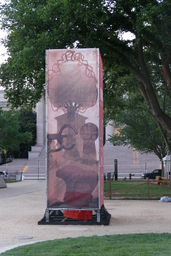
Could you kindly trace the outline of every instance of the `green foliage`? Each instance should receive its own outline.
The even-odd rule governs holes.
[[[148,153],[152,152],[158,156],[161,161],[163,157],[169,153],[169,149],[167,149],[166,144],[163,138],[163,134],[162,134],[160,129],[157,125],[153,117],[147,111],[139,110],[139,111],[135,109],[136,110],[126,110],[122,112],[119,113],[115,120],[115,125],[120,128],[116,134],[112,136],[109,140],[115,145],[127,145],[142,153]],[[170,135],[166,134],[168,138],[170,141]]]
[[[153,152],[158,156],[160,160],[167,154],[169,154],[171,146],[171,139],[169,133],[160,126],[155,117],[151,112],[149,107],[146,103],[142,95],[139,91],[135,90],[138,81],[134,79],[133,75],[126,73],[120,76],[119,72],[109,72],[107,71],[104,76],[104,90],[106,91],[105,96],[105,101],[106,109],[104,110],[106,122],[109,120],[114,120],[115,127],[119,128],[117,133],[109,139],[114,145],[126,145],[130,146],[138,151],[142,153],[146,153]],[[158,100],[163,109],[165,113],[170,114],[171,110],[170,105],[170,99],[167,93],[166,87],[162,84],[157,88],[155,89]],[[152,80],[154,81],[156,79],[156,75]]]
[[[33,134],[33,125],[32,123],[28,124],[32,126],[30,130],[26,123],[23,122],[27,121],[29,122],[29,116],[28,114],[30,110],[26,110],[25,113],[25,119],[23,118],[22,117],[24,113],[23,110],[19,111],[20,110],[12,110],[4,111],[0,108],[0,148],[4,150],[5,154],[4,158],[5,160],[8,156],[12,156],[16,154],[15,153],[20,151],[20,146],[26,144],[28,150],[28,143],[30,143],[33,139],[32,132]],[[35,126],[35,114],[33,114],[34,115],[34,119],[33,121]],[[35,138],[35,133],[34,136]]]
[[[0,164],[5,164],[12,161],[11,156],[11,155],[10,151],[6,151],[5,149],[1,149],[1,163]]]
[[[27,158],[28,156],[28,151],[30,151],[32,146],[36,144],[36,114],[32,109],[28,108],[24,108],[20,110],[19,111],[19,120],[18,118],[20,129],[19,127],[19,132],[25,135],[25,142],[20,143],[19,147],[20,147],[19,151],[15,152],[14,151],[14,156],[18,158]]]
[[[104,111],[104,116],[106,124],[109,120],[115,120],[116,115],[120,113],[123,110],[127,109],[131,109],[135,107],[135,102],[137,105],[137,101],[142,102],[144,102],[142,95],[137,90],[138,80],[134,78],[134,76],[128,72],[127,71],[124,67],[121,68],[116,65],[115,64],[115,69],[108,68],[108,69],[104,68],[104,105],[105,106]],[[131,94],[131,100],[129,100],[130,96]]]
[[[18,247],[9,251],[1,254],[4,256],[11,256],[9,255],[17,256],[21,256],[23,255],[30,256],[34,255],[35,256],[39,255],[46,256],[50,255],[51,256],[61,255],[66,256],[81,256],[90,255],[95,256],[99,255],[110,256],[135,256],[139,255],[146,256],[153,255],[155,250],[155,255],[159,256],[170,255],[171,246],[169,242],[171,238],[171,234],[164,233],[162,234],[148,233],[150,234],[136,234],[122,235],[100,236],[85,237],[73,238],[61,239],[32,244]]]
[[[8,151],[12,151],[19,148],[19,142],[24,139],[23,138],[19,132],[18,115],[19,115],[18,111],[11,110],[7,111],[2,111],[2,108],[0,111],[0,147]]]
[[[1,6],[1,12],[2,28],[6,29],[9,33],[4,43],[7,48],[9,56],[7,62],[1,65],[0,72],[1,85],[5,88],[6,96],[11,104],[16,107],[36,104],[43,94],[45,83],[45,49],[51,49],[72,48],[76,47],[83,48],[88,48],[95,47],[100,49],[107,78],[105,82],[109,85],[104,89],[105,107],[109,109],[112,103],[112,96],[115,97],[115,82],[110,83],[111,78],[114,82],[117,79],[117,89],[120,95],[124,95],[126,91],[134,88],[135,92],[140,90],[150,111],[158,123],[171,134],[171,113],[164,110],[159,97],[164,97],[164,88],[167,87],[167,94],[170,99],[171,85],[171,75],[170,71],[171,55],[171,4],[169,0],[162,1],[150,0],[132,0],[128,1],[124,0],[113,1],[89,0],[72,0],[62,1],[46,0],[36,1],[24,0],[18,1],[12,0]],[[118,97],[115,101],[118,105],[122,105]],[[130,87],[130,82],[134,77],[134,83]],[[128,34],[132,36],[126,37],[124,36]],[[115,76],[115,80],[111,76]]]

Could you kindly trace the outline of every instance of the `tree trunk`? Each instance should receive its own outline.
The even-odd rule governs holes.
[[[152,113],[157,121],[170,135],[171,133],[171,119],[161,108],[157,99],[155,91],[151,83],[149,75],[144,58],[143,51],[143,47],[141,37],[139,42],[138,49],[138,59],[137,61],[139,65],[139,67],[136,67],[136,68],[131,65],[127,63],[125,63],[125,65],[130,71],[130,72],[134,74],[140,82],[139,88]]]

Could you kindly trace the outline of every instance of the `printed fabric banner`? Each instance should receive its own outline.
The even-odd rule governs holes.
[[[46,90],[47,124],[47,208],[54,209],[99,209],[103,201],[103,188],[101,194],[100,190],[103,185],[103,169],[101,165],[103,164],[103,150],[101,142],[103,127],[103,107],[102,80],[100,76],[102,77],[102,65],[99,49],[78,49],[68,50],[65,49],[61,50],[46,50],[46,80],[47,86]]]

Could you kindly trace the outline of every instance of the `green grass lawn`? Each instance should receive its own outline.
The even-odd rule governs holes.
[[[5,180],[5,182],[9,184],[10,183],[16,183],[21,181],[12,180],[8,181],[10,180]]]
[[[118,256],[147,256],[160,255],[162,256],[171,255],[171,234],[162,234],[144,234],[122,235],[100,236],[73,238],[62,239],[56,240],[36,243],[31,245],[21,246],[1,254],[1,255],[6,256],[69,256]]]
[[[124,199],[129,198],[129,197],[132,199],[148,199],[148,186],[147,181],[112,181],[111,184],[111,190],[114,195],[112,195],[112,199],[120,197],[123,193],[124,195]],[[151,181],[150,181],[149,185],[149,189],[150,199],[160,199],[161,196],[167,195],[171,197],[171,187],[166,184],[162,184],[158,185],[157,182]],[[105,182],[104,185],[104,192],[107,193],[109,192],[109,182]]]

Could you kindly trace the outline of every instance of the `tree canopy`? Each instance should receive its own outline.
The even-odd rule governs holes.
[[[163,137],[163,135],[159,127],[155,121],[153,117],[146,107],[143,102],[138,102],[138,107],[135,103],[134,108],[129,108],[122,110],[117,114],[115,116],[115,124],[113,124],[117,127],[117,132],[108,139],[115,145],[126,145],[142,153],[153,153],[157,155],[160,160],[168,154],[171,146],[170,139],[171,138],[166,131],[164,135],[167,141],[167,145]]]
[[[32,139],[32,133],[29,131],[20,132],[20,123],[18,122],[20,113],[20,111],[14,110],[2,111],[4,110],[0,109],[0,147],[1,149],[6,151],[7,152],[12,156],[13,156],[13,152],[18,151],[19,151],[19,147],[21,143],[27,143],[31,141]]]
[[[17,150],[14,152],[12,152],[14,157],[17,158],[27,158],[28,156],[28,151],[31,151],[31,146],[34,146],[36,143],[36,114],[32,109],[28,108],[26,109],[24,108],[19,110],[18,123],[19,121],[19,132],[23,135],[27,134],[29,137],[23,141],[20,142],[19,146],[19,150]]]
[[[157,0],[118,0],[114,1],[98,0],[56,0],[41,0],[37,1],[33,0],[12,0],[1,6],[1,16],[2,28],[6,29],[9,33],[4,43],[8,51],[9,57],[6,63],[2,64],[0,71],[1,84],[5,89],[6,96],[11,104],[16,107],[28,104],[35,105],[41,97],[44,90],[45,82],[45,49],[51,49],[72,48],[76,47],[85,48],[95,47],[100,49],[103,61],[105,71],[110,76],[118,70],[118,78],[123,83],[123,75],[131,76],[135,77],[134,90],[140,90],[145,100],[148,107],[157,123],[171,134],[171,113],[165,111],[159,100],[160,96],[164,98],[164,89],[169,98],[171,95],[171,75],[170,71],[171,55],[171,4],[170,0],[165,0],[161,1]],[[108,102],[107,96],[105,101]]]
[[[28,109],[13,110],[3,111],[0,107],[0,148],[2,153],[1,156],[4,164],[5,162],[7,157],[27,158],[28,156],[28,150],[30,150],[30,145],[35,145],[36,135],[36,114],[32,110],[28,108]]]
[[[116,66],[115,72],[110,72],[106,71],[104,74],[104,93],[106,105],[108,105],[104,112],[106,117],[106,122],[110,120],[114,120],[114,125],[117,129],[118,132],[109,139],[114,145],[127,145],[143,153],[153,152],[158,156],[160,160],[166,155],[171,152],[171,138],[168,132],[164,129],[161,126],[155,119],[151,112],[142,95],[136,88],[137,81],[134,76],[129,74],[122,69],[118,70]],[[170,113],[171,109],[170,101],[170,97],[166,93],[166,85],[162,85],[158,88],[156,88],[156,95],[161,106],[166,113]],[[156,76],[152,79],[155,80]]]

